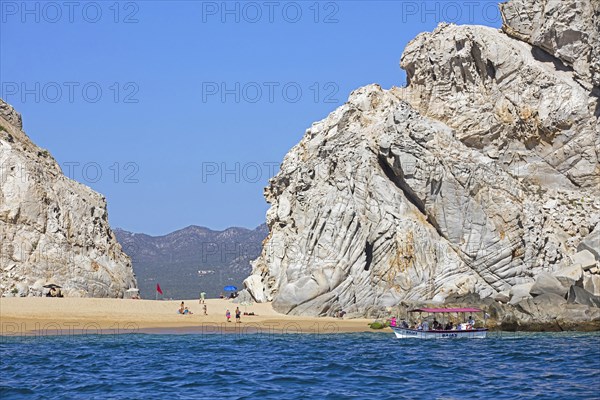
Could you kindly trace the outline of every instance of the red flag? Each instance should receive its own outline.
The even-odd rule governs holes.
[[[157,283],[156,289],[159,294],[160,292],[161,296],[163,293],[161,289],[159,284]]]

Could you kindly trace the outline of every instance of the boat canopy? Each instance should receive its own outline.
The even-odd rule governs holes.
[[[481,312],[483,311],[477,308],[420,308],[416,309],[410,310],[410,312],[418,312],[439,313],[449,313],[472,312]]]

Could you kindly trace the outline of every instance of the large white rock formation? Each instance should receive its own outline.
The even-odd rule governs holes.
[[[502,31],[480,26],[440,25],[434,32],[421,34],[407,46],[400,63],[408,75],[408,87],[385,90],[375,84],[354,91],[346,104],[307,130],[303,139],[286,155],[279,174],[271,180],[264,194],[271,207],[266,216],[270,232],[260,257],[253,263],[253,273],[244,283],[256,301],[272,301],[278,311],[294,314],[330,315],[341,309],[361,316],[408,300],[444,301],[448,296],[474,293],[487,297],[509,292],[514,285],[532,284],[540,273],[553,273],[573,264],[570,257],[589,234],[596,238],[600,216],[600,113],[598,79],[598,3],[574,1],[546,1],[544,7],[515,0],[502,7],[505,23]],[[599,270],[597,265],[585,271],[587,281]]]
[[[122,297],[126,289],[136,284],[130,259],[122,250],[108,224],[105,198],[91,189],[64,176],[59,166],[49,153],[35,145],[22,130],[21,116],[10,106],[0,99],[0,295],[5,296],[41,295],[45,284],[54,283],[63,287],[63,293],[68,296]]]

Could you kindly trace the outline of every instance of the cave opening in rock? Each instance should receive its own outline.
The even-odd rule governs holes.
[[[373,254],[373,244],[368,242],[366,242],[365,251],[366,261],[365,265],[364,270],[367,271],[369,270],[372,262]]]

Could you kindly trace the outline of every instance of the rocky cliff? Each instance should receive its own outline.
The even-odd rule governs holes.
[[[62,286],[63,293],[68,296],[122,297],[126,289],[136,284],[130,259],[123,252],[108,224],[105,198],[87,187],[65,177],[57,163],[48,152],[35,145],[23,132],[21,116],[10,106],[0,99],[0,295],[5,296],[41,295],[45,284],[54,283]]]
[[[600,209],[600,130],[598,28],[600,6],[598,2],[562,1],[533,2],[511,1],[501,7],[505,23],[501,31],[486,27],[442,24],[432,32],[419,35],[407,47],[400,61],[408,76],[408,87],[385,90],[375,84],[353,91],[347,103],[307,130],[303,139],[285,157],[279,174],[272,179],[264,194],[271,207],[266,215],[270,232],[260,257],[253,263],[253,273],[244,283],[256,301],[272,301],[278,311],[293,314],[331,315],[342,309],[353,315],[374,314],[405,301],[440,301],[471,294],[486,298],[500,297],[506,302],[526,301],[544,293],[528,292],[540,276],[562,276],[565,294],[574,283],[591,295],[600,295],[598,248]]]

